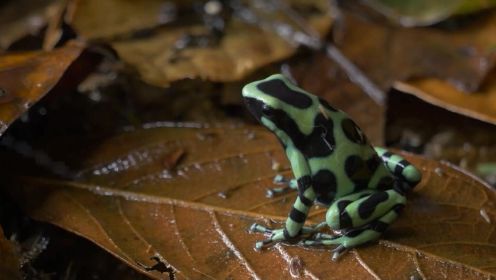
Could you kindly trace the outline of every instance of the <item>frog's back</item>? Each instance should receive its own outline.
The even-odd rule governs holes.
[[[315,120],[316,128],[322,130],[321,139],[313,140],[330,144],[331,149],[319,155],[315,152],[308,160],[312,174],[312,179],[314,187],[319,197],[319,201],[325,204],[329,204],[333,199],[368,188],[372,189],[389,187],[392,179],[391,175],[359,127],[349,118],[347,114],[328,105],[326,101],[320,99],[321,109]]]

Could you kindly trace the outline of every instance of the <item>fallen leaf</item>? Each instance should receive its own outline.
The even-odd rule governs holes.
[[[477,174],[493,185],[496,185],[496,169],[491,170],[486,167],[496,161],[496,136],[494,107],[496,103],[493,94],[494,81],[491,74],[479,93],[469,94],[461,92],[446,82],[434,79],[416,79],[405,82],[397,82],[389,95],[386,113],[385,139],[388,146],[414,151],[436,160],[446,160]]]
[[[232,15],[226,22],[222,37],[217,42],[209,37],[208,28],[203,24],[198,22],[201,16],[195,21],[182,20],[180,16],[174,25],[157,28],[145,36],[115,39],[119,34],[121,38],[123,33],[135,33],[139,30],[158,24],[161,6],[165,5],[163,1],[148,1],[146,6],[132,2],[115,0],[106,2],[106,8],[102,8],[99,1],[78,1],[75,7],[74,17],[71,23],[80,34],[89,39],[96,39],[109,42],[119,55],[122,60],[136,68],[142,79],[148,83],[159,86],[168,86],[171,82],[184,79],[197,78],[218,82],[236,81],[245,77],[260,67],[285,58],[295,53],[297,47],[273,33],[262,29],[259,23],[249,24]],[[322,36],[329,30],[331,23],[327,1],[318,0],[306,1],[293,0],[288,2],[294,10],[300,11],[306,21]],[[193,38],[201,36],[212,42],[206,46],[196,46],[176,47],[187,38]],[[280,28],[291,28],[290,24],[286,22],[280,22]],[[278,11],[274,9],[272,19],[278,19]],[[107,15],[109,10],[113,11],[112,15]]]
[[[55,7],[54,0],[42,0],[33,2],[29,0],[20,0],[18,1],[13,1],[2,3],[0,10],[0,25],[2,28],[2,36],[0,36],[0,49],[7,49],[11,43],[20,38],[27,35],[32,35],[40,32],[43,26],[46,25],[47,21]]]
[[[413,78],[436,78],[447,81],[461,90],[468,92],[477,91],[495,63],[496,54],[494,46],[496,45],[496,37],[492,35],[496,32],[496,12],[492,11],[455,28],[446,28],[436,27],[412,29],[388,26],[359,16],[349,12],[344,13],[343,28],[336,35],[337,45],[342,49],[343,53],[380,86],[385,90],[390,88],[395,81],[401,81]]]
[[[490,8],[496,5],[496,1],[492,0],[437,0],[435,1],[429,0],[373,0],[371,1],[364,1],[364,3],[372,7],[394,21],[406,27],[421,26],[434,24],[446,19],[451,16],[455,15],[466,14]]]
[[[83,47],[76,44],[70,44],[66,46],[49,52],[37,51],[39,52],[29,52],[11,53],[0,56],[0,135],[3,134],[10,124],[25,112],[35,103],[54,87],[74,60],[81,54]]]
[[[96,0],[86,0],[84,1],[73,1],[69,2],[69,22],[74,28],[76,32],[86,39],[97,39],[113,37],[155,27],[175,19],[175,14],[181,6],[192,5],[192,1],[174,1],[150,0],[138,3],[133,1],[115,0],[110,0],[103,2]]]
[[[256,222],[278,227],[285,219],[296,193],[291,193],[274,198],[266,198],[265,193],[277,173],[270,168],[274,161],[280,162],[286,176],[290,174],[282,149],[273,135],[261,129],[246,126],[202,127],[195,124],[182,124],[157,123],[147,125],[145,129],[130,131],[103,142],[89,153],[75,181],[69,181],[41,178],[28,178],[16,183],[10,190],[18,202],[33,218],[54,224],[87,238],[138,270],[155,279],[162,278],[170,271],[179,279],[249,279],[288,279],[297,274],[306,279],[347,279],[351,276],[357,279],[449,279],[491,279],[496,272],[495,237],[496,197],[495,191],[476,178],[448,164],[431,161],[405,153],[408,159],[422,170],[423,180],[409,196],[409,203],[404,212],[379,243],[352,250],[337,262],[330,261],[330,248],[305,249],[297,246],[278,245],[259,252],[253,249],[254,242],[263,238],[261,234],[250,234],[246,231],[251,223]],[[183,149],[186,154],[173,172],[164,169],[162,158],[178,149]],[[310,216],[310,222],[315,223],[323,220],[326,209],[315,207]]]
[[[4,236],[3,230],[0,226],[0,256],[1,260],[0,265],[0,275],[6,279],[22,279],[20,271],[19,259],[20,259],[18,252],[11,241],[8,241]]]
[[[413,95],[423,100],[428,103],[465,116],[476,119],[496,125],[496,71],[487,77],[487,82],[476,92],[472,94],[468,94],[459,90],[455,87],[448,83],[434,78],[414,79],[404,82],[398,82],[394,84],[394,88],[402,92]]]

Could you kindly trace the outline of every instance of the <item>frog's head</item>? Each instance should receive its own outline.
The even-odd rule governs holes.
[[[243,98],[248,109],[257,120],[270,130],[276,133],[280,139],[283,134],[291,137],[299,132],[305,132],[311,130],[313,126],[314,117],[315,108],[318,104],[316,97],[295,86],[289,79],[280,74],[275,74],[265,79],[247,84],[242,90]]]

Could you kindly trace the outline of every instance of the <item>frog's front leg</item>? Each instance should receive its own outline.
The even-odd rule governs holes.
[[[275,242],[292,240],[302,233],[310,233],[320,228],[322,224],[320,224],[316,227],[304,227],[304,226],[309,210],[313,204],[315,198],[315,194],[312,187],[302,187],[298,186],[298,195],[295,201],[287,219],[284,228],[278,229],[270,229],[260,225],[254,224],[250,227],[250,231],[255,232],[260,232],[271,235],[267,240],[260,241],[255,244],[255,248],[258,249]]]
[[[344,235],[332,236],[322,234],[316,235],[316,238],[303,241],[303,245],[338,245],[334,251],[333,259],[335,259],[348,248],[352,248],[367,242],[375,240],[380,237],[382,233],[397,217],[400,210],[404,207],[406,200],[405,196],[401,193],[394,189],[383,191],[373,190],[369,189],[343,197],[333,203],[326,213],[326,221],[331,229],[344,231]]]
[[[295,149],[287,149],[287,155],[292,167],[293,173],[297,179],[298,191],[298,195],[292,207],[285,224],[284,228],[274,230],[255,224],[250,227],[251,231],[256,231],[265,233],[271,236],[267,239],[256,243],[255,247],[259,249],[264,246],[275,242],[292,240],[302,233],[302,230],[309,211],[314,202],[316,195],[312,186],[311,181],[310,170],[304,156],[300,152]]]
[[[274,177],[273,182],[274,183],[280,185],[282,185],[282,187],[278,187],[269,189],[267,190],[267,194],[266,196],[270,198],[278,195],[283,194],[289,191],[298,189],[298,184],[296,179],[288,179],[284,177],[285,176],[279,174]]]

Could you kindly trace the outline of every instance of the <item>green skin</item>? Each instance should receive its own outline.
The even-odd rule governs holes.
[[[405,194],[421,181],[420,171],[400,156],[393,154],[382,148],[370,146],[365,136],[346,114],[329,106],[325,101],[295,86],[286,78],[278,73],[265,79],[247,84],[243,89],[243,96],[250,111],[263,125],[275,134],[282,144],[292,169],[295,179],[285,183],[289,186],[270,190],[274,194],[290,189],[298,189],[298,194],[283,229],[270,229],[258,224],[251,225],[251,232],[262,232],[268,235],[268,239],[256,243],[256,249],[282,241],[293,241],[302,234],[306,237],[299,243],[306,246],[317,245],[335,245],[333,260],[337,259],[345,250],[378,239],[382,233],[398,216],[399,212],[406,202]],[[313,227],[304,226],[309,210],[315,202],[324,203],[328,208],[325,222]],[[326,225],[343,233],[335,236],[316,232]],[[335,178],[328,183],[318,175],[323,172],[332,173]],[[359,162],[376,162],[373,168],[369,168]],[[357,164],[348,163],[349,157],[355,157]],[[343,126],[344,120],[354,125]],[[328,133],[334,137],[325,139]]]

